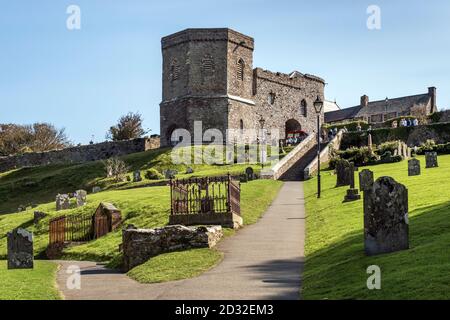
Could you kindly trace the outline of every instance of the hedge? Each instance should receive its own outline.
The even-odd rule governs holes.
[[[423,130],[429,134],[423,137],[424,141],[419,141],[418,145],[431,138],[440,143],[445,143],[450,141],[450,123],[435,123],[437,124],[432,124],[413,127],[383,128],[370,130],[372,137],[372,143],[378,145],[390,141],[401,140],[408,144],[408,139],[413,131],[418,130]],[[341,144],[341,149],[345,150],[346,148],[366,146],[368,141],[368,132],[349,132],[344,134]]]

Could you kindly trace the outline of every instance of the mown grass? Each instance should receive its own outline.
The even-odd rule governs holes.
[[[150,259],[145,263],[136,267],[128,272],[128,276],[141,283],[153,283],[178,280],[195,277],[206,271],[216,265],[222,258],[222,253],[214,249],[203,248],[184,251],[174,252],[160,255],[154,258]]]
[[[8,270],[7,267],[7,262],[4,260],[0,260],[0,300],[55,300],[61,298],[56,287],[55,277],[57,270],[57,265],[48,261],[35,261],[34,269]]]
[[[306,211],[307,209],[306,264],[303,276],[302,295],[304,299],[450,299],[450,252],[449,248],[450,238],[450,156],[439,156],[439,168],[425,169],[425,160],[421,156],[422,175],[413,177],[407,176],[407,161],[391,164],[367,167],[375,173],[375,178],[382,176],[391,176],[397,181],[407,186],[409,195],[410,250],[370,257],[364,256],[363,231],[363,213],[362,200],[349,203],[342,203],[347,187],[335,188],[336,177],[329,170],[322,174],[323,187],[321,200],[316,198],[316,178],[305,183]],[[369,265],[378,265],[381,269],[381,290],[368,290],[366,284],[368,276],[366,270]]]

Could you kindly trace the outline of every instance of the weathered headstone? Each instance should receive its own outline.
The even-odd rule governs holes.
[[[371,188],[372,188],[374,181],[374,176],[372,171],[367,169],[363,169],[359,174],[359,190],[362,191],[368,190]]]
[[[372,188],[364,192],[364,242],[366,255],[374,255],[408,249],[409,245],[408,206],[408,192],[407,188],[390,177],[381,177],[375,181]]]
[[[192,167],[187,167],[186,172],[186,174],[190,174],[194,173],[194,171]]]
[[[101,191],[101,188],[98,186],[94,186],[92,189],[92,193],[97,193]]]
[[[355,181],[354,177],[355,167],[353,163],[350,163],[350,188],[348,189],[346,194],[344,198],[344,202],[349,202],[359,200],[361,197],[358,192],[358,189],[355,188]]]
[[[414,176],[419,175],[421,174],[420,161],[420,160],[414,158],[409,160],[408,161],[408,176]]]
[[[137,170],[133,172],[133,182],[138,182],[142,181],[141,172],[140,170]]]
[[[168,169],[163,172],[166,179],[174,179],[176,174],[178,174],[178,171],[176,170]]]
[[[438,167],[438,165],[437,152],[426,152],[425,155],[426,164],[426,168],[429,168]]]
[[[65,210],[70,208],[70,199],[68,194],[58,194],[56,197],[56,211]]]
[[[38,211],[34,211],[33,220],[34,224],[38,224],[39,221],[46,217],[47,214],[43,212]]]
[[[33,268],[33,240],[32,233],[22,228],[19,228],[7,233],[7,243],[8,269],[24,269]]]
[[[254,171],[252,167],[248,167],[245,169],[245,173],[247,177],[247,180],[250,181],[254,179]]]
[[[402,142],[402,147],[403,145],[402,152],[402,157],[405,159],[409,158],[408,157],[408,145],[407,147],[406,143]]]
[[[336,187],[345,186],[349,186],[351,183],[351,178],[354,173],[354,167],[351,167],[350,162],[346,160],[342,159],[341,159],[336,162],[336,167],[335,169],[337,177]]]
[[[79,207],[85,205],[87,201],[87,192],[84,190],[77,190],[75,194],[76,201],[77,207]]]

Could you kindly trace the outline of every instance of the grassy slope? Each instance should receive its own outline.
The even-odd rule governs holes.
[[[422,165],[422,176],[407,177],[407,162],[369,167],[374,173],[376,178],[383,176],[391,176],[397,181],[406,185],[409,191],[410,243],[410,250],[372,257],[365,257],[363,249],[363,216],[362,201],[342,203],[346,188],[334,188],[336,179],[329,170],[323,174],[323,194],[319,201],[316,197],[316,178],[305,183],[305,190],[307,215],[306,264],[302,295],[306,299],[450,299],[450,272],[450,251],[448,247],[450,242],[450,156],[440,156],[439,160],[440,168],[424,169],[424,157],[419,157]],[[378,265],[381,269],[381,290],[368,290],[366,286],[367,277],[366,268],[370,265]]]
[[[18,270],[7,270],[7,264],[5,260],[0,260],[0,300],[53,300],[61,298],[56,288],[55,277],[57,268],[56,264],[46,261],[35,261],[34,269]]]
[[[56,194],[73,192],[81,188],[90,191],[93,186],[100,186],[104,189],[123,189],[140,186],[145,186],[156,181],[147,180],[137,183],[127,182],[115,183],[109,179],[104,178],[105,172],[102,161],[79,164],[54,165],[19,169],[0,174],[0,214],[17,212],[17,208],[22,205],[28,206],[33,203],[42,204],[54,201]],[[170,149],[160,149],[128,155],[122,158],[130,168],[128,176],[132,177],[132,172],[138,169],[142,170],[154,168],[161,172],[165,169],[174,168],[181,174],[176,177],[216,175],[226,174],[228,172],[235,174],[243,173],[248,164],[220,165],[194,164],[188,165],[194,169],[194,174],[184,175],[187,165],[172,165]],[[260,168],[257,164],[252,166],[257,172]]]

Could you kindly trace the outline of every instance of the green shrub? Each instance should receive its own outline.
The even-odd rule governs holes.
[[[333,124],[325,124],[324,123],[323,128],[327,130],[337,128],[338,132],[341,128],[342,129],[345,127],[349,131],[357,131],[358,124],[360,125],[362,130],[367,130],[370,125],[365,121],[361,120],[359,121],[352,121],[344,122]]]
[[[152,169],[147,170],[144,175],[146,179],[151,180],[157,180],[164,179],[164,177],[160,172],[155,169],[152,168]]]
[[[388,141],[381,144],[377,147],[376,153],[381,156],[382,155],[386,153],[387,151],[391,152],[392,155],[398,147],[399,144],[398,141]]]
[[[344,159],[354,163],[357,166],[362,166],[369,163],[370,162],[375,160],[375,156],[370,151],[368,147],[362,147],[360,148],[354,147],[341,151],[337,151],[336,153],[340,159]]]
[[[435,151],[436,153],[441,155],[444,154],[450,154],[450,142],[448,143],[442,144],[438,144],[424,143],[421,147],[417,148],[416,154],[421,155],[425,154],[425,152]]]
[[[429,115],[428,114],[428,118],[431,122],[432,123],[436,123],[440,122],[440,120],[442,116],[443,113],[441,112],[436,112],[434,113],[433,113]]]

